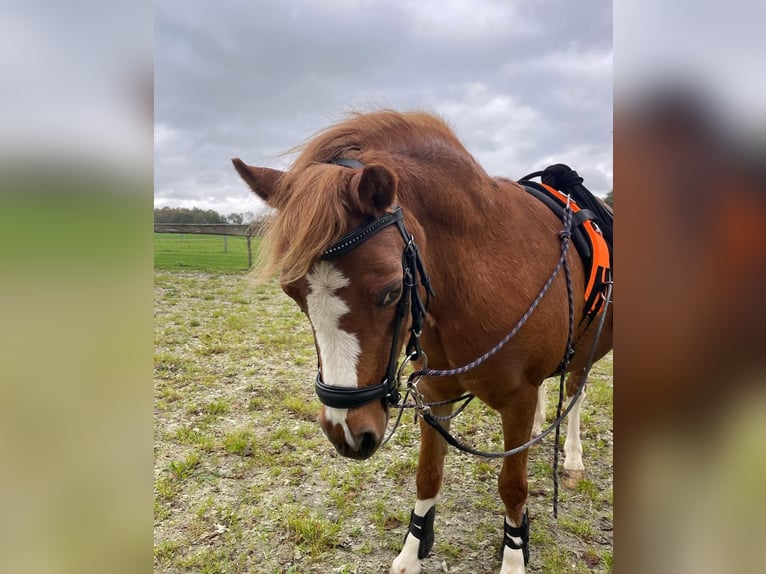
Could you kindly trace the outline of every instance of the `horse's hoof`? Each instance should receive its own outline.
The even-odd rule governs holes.
[[[571,489],[575,489],[580,481],[585,477],[585,470],[564,470],[562,474],[562,483],[566,488]]]

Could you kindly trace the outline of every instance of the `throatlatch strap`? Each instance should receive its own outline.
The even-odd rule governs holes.
[[[418,559],[422,560],[429,556],[434,540],[434,532],[433,528],[435,515],[435,505],[422,517],[418,516],[413,510],[411,514],[408,533],[419,540]],[[407,535],[405,533],[405,541]]]
[[[503,548],[507,547],[516,550],[522,549],[525,566],[529,564],[529,525],[527,508],[525,509],[522,518],[522,524],[518,527],[511,527],[504,516],[504,531]],[[516,544],[512,537],[521,538],[521,545]]]

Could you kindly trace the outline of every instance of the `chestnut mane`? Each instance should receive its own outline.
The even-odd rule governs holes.
[[[277,209],[264,236],[261,276],[265,277],[281,270],[283,282],[294,281],[305,275],[313,262],[329,245],[348,231],[348,214],[360,211],[349,191],[349,182],[354,172],[326,163],[341,157],[357,158],[364,163],[383,164],[397,174],[401,180],[403,175],[397,167],[402,161],[424,159],[434,162],[448,162],[451,171],[461,170],[472,177],[486,175],[443,120],[425,112],[400,112],[383,110],[371,113],[353,113],[345,120],[322,131],[306,143],[294,149],[301,153],[280,179],[273,201]],[[407,185],[400,185],[399,194],[406,193]]]

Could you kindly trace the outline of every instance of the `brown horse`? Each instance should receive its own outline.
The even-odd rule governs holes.
[[[318,420],[327,437],[342,455],[363,460],[373,454],[384,439],[397,357],[408,335],[418,334],[430,368],[451,368],[473,360],[501,340],[529,307],[559,259],[561,222],[551,210],[512,180],[488,176],[443,121],[426,113],[384,111],[355,115],[323,132],[307,143],[288,172],[248,166],[236,158],[235,168],[256,194],[277,211],[264,241],[268,248],[265,272],[281,271],[281,285],[311,321],[319,356],[318,394],[324,403]],[[569,325],[566,283],[560,273],[518,334],[491,359],[464,374],[447,377],[423,377],[418,388],[426,401],[445,401],[470,392],[501,414],[506,449],[520,445],[530,438],[541,381],[558,369],[565,351]],[[402,551],[394,560],[390,572],[405,574],[417,573],[433,542],[434,506],[441,486],[447,442],[421,419],[421,443],[417,474],[417,498]],[[505,458],[499,478],[499,492],[505,506],[505,533],[501,574],[524,573],[528,539],[525,505],[527,494],[527,451]],[[573,249],[567,253],[575,296],[574,319],[578,325],[584,313],[585,276],[581,260]],[[595,321],[578,337],[569,371],[576,378],[582,373],[594,337]],[[611,309],[596,354],[599,358],[611,348]],[[449,415],[453,405],[433,406],[436,415]],[[427,315],[421,317],[413,310],[430,298]],[[436,296],[427,294],[428,276]]]

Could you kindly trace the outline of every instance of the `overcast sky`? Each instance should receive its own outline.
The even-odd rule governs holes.
[[[262,206],[232,169],[229,159],[236,156],[251,164],[286,169],[291,158],[279,155],[352,110],[390,107],[401,110],[424,109],[438,113],[454,128],[461,141],[490,174],[518,178],[554,162],[567,163],[585,177],[585,185],[600,196],[612,189],[612,4],[605,0],[570,1],[448,0],[331,0],[245,1],[161,0],[155,4],[155,205],[211,208],[223,213],[258,210]]]

